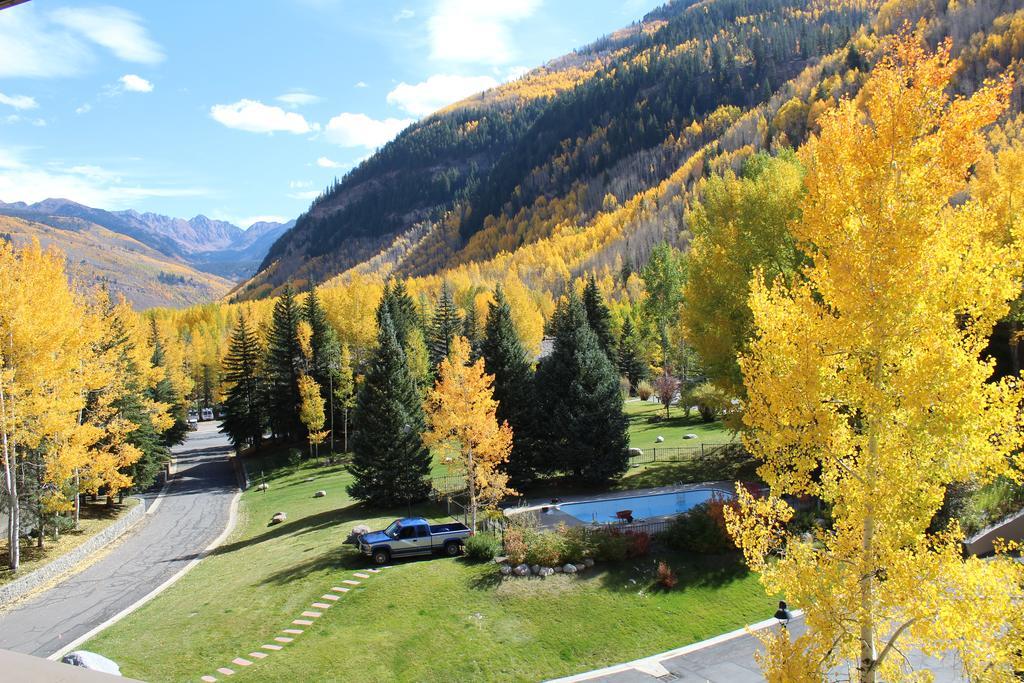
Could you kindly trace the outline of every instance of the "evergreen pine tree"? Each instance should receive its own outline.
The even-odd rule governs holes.
[[[381,313],[386,310],[391,318],[397,340],[403,349],[407,348],[408,339],[413,328],[419,325],[419,316],[417,312],[415,303],[409,294],[403,281],[399,280],[390,286],[386,285],[377,311],[378,329],[381,324]]]
[[[301,312],[290,286],[286,286],[282,294],[274,306],[266,351],[267,405],[270,419],[270,425],[275,435],[288,439],[298,439],[303,432],[298,416],[299,406],[298,383],[302,357],[297,335]]]
[[[263,381],[260,368],[260,359],[263,353],[258,336],[243,312],[232,332],[228,352],[223,362],[224,377],[227,387],[224,409],[224,418],[220,431],[228,436],[238,451],[247,446],[258,448],[262,441],[265,423],[262,387]]]
[[[541,361],[536,374],[537,406],[544,419],[540,445],[551,468],[572,474],[579,480],[594,483],[603,482],[624,472],[628,463],[627,425],[616,369],[601,348],[598,340],[588,324],[584,306],[574,292],[570,292],[568,299],[562,302],[555,316],[553,352]]]
[[[640,382],[648,378],[649,372],[648,365],[641,356],[639,348],[639,335],[630,316],[625,316],[618,345],[618,370],[620,375],[628,379],[631,389],[634,390]]]
[[[481,351],[486,372],[494,376],[493,396],[499,402],[496,413],[499,422],[507,421],[513,430],[513,449],[505,468],[514,486],[521,487],[528,484],[536,476],[537,466],[536,457],[534,399],[534,379],[530,361],[515,328],[510,306],[499,286],[495,291],[495,302],[489,305]]]
[[[153,348],[152,365],[163,374],[154,387],[149,390],[150,397],[154,401],[168,405],[168,414],[173,418],[174,422],[161,436],[165,447],[183,443],[188,433],[188,408],[181,396],[179,396],[169,378],[167,370],[163,343],[160,337],[156,319],[150,318],[151,327],[150,334],[150,342]]]
[[[435,309],[428,339],[428,347],[430,352],[431,368],[435,369],[443,359],[448,357],[454,337],[461,331],[461,320],[454,302],[450,286],[445,281],[442,286],[438,302]]]
[[[481,357],[481,343],[480,332],[475,308],[473,305],[469,305],[462,322],[462,336],[466,338],[470,345],[470,361],[473,362]]]
[[[355,480],[347,489],[353,497],[382,507],[392,507],[425,499],[430,490],[426,477],[430,472],[431,457],[421,440],[425,425],[420,396],[409,372],[404,353],[398,342],[390,315],[385,309],[379,317],[378,345],[358,394],[354,420],[356,427],[351,440],[353,456],[350,468]]]
[[[611,328],[611,315],[596,284],[594,276],[590,274],[583,295],[583,302],[588,323],[596,336],[602,349],[610,359],[614,362],[616,358],[615,343],[615,338]]]

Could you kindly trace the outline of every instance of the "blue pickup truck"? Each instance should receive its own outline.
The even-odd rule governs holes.
[[[439,552],[451,557],[462,553],[464,540],[472,534],[466,525],[459,522],[432,525],[424,518],[404,518],[393,521],[385,530],[368,532],[357,537],[357,543],[361,553],[372,558],[375,564],[382,565],[388,563],[391,559],[417,555],[425,555]]]

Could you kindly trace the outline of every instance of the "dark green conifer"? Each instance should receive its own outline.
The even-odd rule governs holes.
[[[620,375],[627,377],[632,392],[640,382],[647,379],[649,374],[648,365],[641,355],[639,348],[639,335],[630,316],[626,316],[623,323],[621,334],[618,344],[618,370]]]
[[[303,433],[298,414],[299,407],[298,382],[302,360],[302,356],[297,337],[298,326],[302,313],[295,300],[294,293],[290,286],[286,286],[274,307],[268,339],[265,364],[266,376],[267,405],[271,429],[275,435],[287,439],[299,438]]]
[[[258,336],[243,312],[232,332],[228,352],[223,362],[224,377],[227,387],[224,409],[224,418],[220,431],[228,436],[238,451],[246,447],[258,448],[262,441],[266,420],[266,413],[263,402],[263,379],[261,375],[260,362],[263,352]]]
[[[623,413],[623,400],[615,367],[602,350],[596,336],[587,322],[586,311],[577,295],[570,291],[568,299],[560,304],[554,319],[554,348],[551,354],[540,362],[536,376],[537,405],[540,416],[540,437],[543,462],[555,470],[571,474],[579,480],[591,483],[604,482],[625,472],[628,461],[627,419]]]
[[[379,317],[378,345],[358,394],[354,421],[357,426],[351,438],[353,457],[350,469],[355,479],[347,491],[355,498],[381,507],[393,507],[422,500],[429,494],[429,484],[426,478],[430,471],[431,459],[429,450],[424,447],[421,438],[425,423],[419,394],[412,378],[402,349],[398,342],[389,313],[384,309]]]
[[[431,368],[436,369],[439,363],[448,357],[454,337],[461,332],[462,323],[450,287],[447,282],[443,282],[428,337],[428,347],[430,354]]]
[[[595,334],[602,349],[613,362],[616,358],[615,343],[615,338],[611,328],[611,315],[596,284],[594,276],[590,275],[584,289],[583,300],[588,323]]]
[[[187,435],[188,429],[188,407],[175,390],[168,376],[163,343],[159,334],[156,318],[151,316],[150,342],[153,347],[152,364],[162,372],[161,378],[150,391],[150,396],[154,401],[168,405],[168,412],[175,422],[161,436],[165,446],[171,446],[183,443]]]

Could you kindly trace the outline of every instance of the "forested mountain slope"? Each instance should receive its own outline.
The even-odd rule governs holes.
[[[215,275],[198,271],[132,238],[81,218],[66,218],[60,227],[0,214],[0,238],[22,246],[35,237],[44,248],[56,246],[66,255],[68,273],[83,286],[105,286],[113,295],[122,294],[137,310],[153,307],[180,307],[215,300],[225,294],[231,287],[231,282]]]
[[[948,37],[964,65],[956,85],[965,94],[1022,55],[1024,20],[1021,0],[978,0],[955,3],[938,0],[709,0],[674,2],[650,13],[636,26],[599,41],[518,80],[442,110],[414,125],[323,194],[269,252],[259,274],[235,293],[239,299],[275,293],[287,280],[300,287],[352,269],[383,274],[427,276],[466,268],[503,277],[513,267],[530,286],[554,287],[590,268],[622,273],[644,263],[652,245],[666,240],[684,248],[688,240],[686,213],[707,174],[738,168],[753,152],[797,146],[816,130],[818,119],[844,97],[855,96],[879,54],[879,38],[923,20],[931,43]],[[1014,95],[1013,111],[1020,111],[1020,87]]]

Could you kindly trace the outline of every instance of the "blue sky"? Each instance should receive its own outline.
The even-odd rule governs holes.
[[[413,121],[440,106],[510,78],[640,18],[658,0],[421,0],[416,2],[353,0],[195,0],[124,2],[119,5],[35,0],[0,13],[0,201],[33,201],[56,195],[106,209],[132,208],[184,217],[201,213],[247,226],[255,220],[294,218],[321,189]]]

